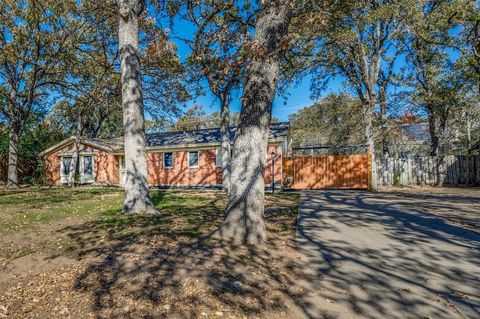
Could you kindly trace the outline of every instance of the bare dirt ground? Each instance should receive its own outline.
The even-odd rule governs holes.
[[[295,284],[303,275],[299,257],[294,244],[295,222],[300,194],[284,193],[268,195],[266,215],[269,238],[262,248],[224,246],[205,237],[222,222],[225,201],[224,194],[217,192],[196,192],[164,191],[154,192],[152,197],[162,215],[156,216],[124,216],[118,213],[122,198],[121,191],[113,189],[29,189],[13,192],[0,189],[0,226],[1,236],[0,259],[0,318],[246,318],[255,317],[272,318],[301,316],[301,306],[297,304],[307,292]]]

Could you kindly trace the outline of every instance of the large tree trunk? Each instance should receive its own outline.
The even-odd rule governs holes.
[[[156,211],[149,197],[149,191],[147,177],[147,165],[144,124],[144,111],[141,81],[141,73],[139,51],[138,17],[144,9],[141,1],[137,0],[119,0],[119,50],[121,62],[122,101],[124,117],[123,121],[124,129],[124,142],[126,171],[125,190],[125,197],[124,201],[123,212],[128,214],[137,213],[154,213]]]
[[[264,217],[264,171],[272,106],[279,75],[281,51],[281,43],[288,30],[288,26],[290,19],[290,9],[287,1],[262,1],[262,6],[256,22],[252,50],[252,61],[248,68],[242,101],[242,108],[240,116],[240,122],[237,128],[233,151],[231,171],[231,186],[224,224],[220,228],[217,233],[223,240],[236,243],[258,244],[264,240],[266,236]]]
[[[22,129],[20,125],[13,124],[9,136],[9,145],[8,162],[7,185],[8,188],[19,188],[18,179],[18,165],[19,147],[19,143]]]
[[[229,113],[228,100],[226,97],[222,97],[221,102],[221,121],[220,125],[221,137],[221,148],[222,170],[222,186],[225,192],[228,194],[230,190],[231,163],[230,152],[231,154],[230,131],[230,124]]]
[[[376,156],[374,139],[373,118],[373,112],[374,102],[373,98],[372,100],[364,102],[364,115],[365,133],[368,152],[371,158],[371,182],[370,189],[375,192],[378,188],[377,177]]]

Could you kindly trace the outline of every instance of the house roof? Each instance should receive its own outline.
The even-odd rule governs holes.
[[[147,134],[146,136],[147,142],[147,147],[157,147],[181,145],[202,144],[217,144],[221,142],[221,135],[220,128],[212,128],[210,129],[204,129],[187,131],[167,132]],[[269,140],[275,140],[281,138],[287,138],[289,127],[289,122],[280,122],[278,123],[272,123],[269,132]],[[234,141],[236,128],[234,126],[230,131],[230,139]]]
[[[211,145],[215,145],[220,144],[221,139],[220,128],[212,128],[210,129],[204,129],[185,131],[154,133],[146,134],[146,139],[147,149],[158,148],[186,147],[190,146]],[[123,137],[116,137],[112,138],[82,138],[81,143],[89,145],[111,152],[118,152],[123,150]],[[289,122],[279,122],[271,124],[269,132],[269,140],[272,141],[282,140],[287,138],[289,129]],[[39,155],[44,156],[75,141],[75,137],[71,137],[51,147]],[[236,127],[230,129],[230,137],[232,141],[234,140]]]
[[[417,123],[413,124],[404,124],[400,125],[401,130],[408,140],[418,142],[422,142],[429,141],[430,137],[428,123]]]

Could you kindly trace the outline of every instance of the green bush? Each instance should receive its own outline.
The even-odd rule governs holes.
[[[401,176],[402,172],[395,172],[393,176],[393,186],[398,187],[402,186],[401,183]]]

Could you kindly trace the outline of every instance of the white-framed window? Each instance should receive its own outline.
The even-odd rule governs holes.
[[[125,170],[125,157],[121,155],[119,157],[119,169],[121,170]]]
[[[120,185],[125,185],[126,176],[125,171],[125,158],[123,155],[119,155],[118,160],[119,173],[120,181]]]
[[[217,148],[216,151],[216,167],[222,167],[222,152],[221,148]]]
[[[166,168],[173,168],[174,162],[174,157],[173,152],[164,152],[163,155],[163,167]]]
[[[60,180],[62,184],[68,184],[70,181],[70,177],[72,161],[72,157],[70,156],[62,156],[60,159]]]
[[[189,151],[188,154],[188,166],[191,167],[199,167],[199,151]]]
[[[68,177],[70,173],[72,161],[72,157],[62,157],[61,160],[61,176]]]
[[[80,183],[84,184],[88,183],[92,183],[95,182],[94,157],[93,155],[84,155],[79,157],[78,162],[78,171],[80,174]]]
[[[84,156],[83,159],[83,174],[86,175],[93,175],[93,156]]]

